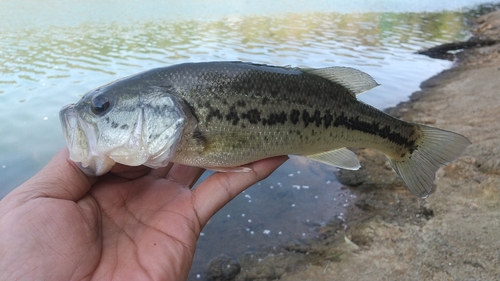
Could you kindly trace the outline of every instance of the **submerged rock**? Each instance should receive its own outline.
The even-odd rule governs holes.
[[[340,169],[336,174],[338,181],[343,184],[350,187],[358,187],[362,189],[385,188],[396,186],[403,186],[404,184],[400,178],[398,178],[387,159],[383,154],[371,149],[360,149],[356,151],[361,165],[361,169],[354,171]]]
[[[234,280],[236,276],[240,273],[241,269],[240,264],[227,255],[221,254],[212,259],[208,264],[205,273],[206,280],[211,281],[227,281]]]

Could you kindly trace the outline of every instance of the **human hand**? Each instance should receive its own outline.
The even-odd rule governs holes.
[[[117,165],[109,173],[98,178],[87,177],[68,157],[68,149],[63,149],[35,176],[14,190],[0,201],[0,280],[185,280],[190,269],[198,237],[203,227],[216,212],[242,191],[254,183],[266,177],[286,160],[286,155],[259,161],[248,165],[252,171],[247,173],[215,173],[192,190],[190,189],[204,170],[199,168],[173,164],[156,170],[145,167],[129,167]]]

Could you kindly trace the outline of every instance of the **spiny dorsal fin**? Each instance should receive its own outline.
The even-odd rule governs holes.
[[[312,69],[301,69],[305,72],[317,75],[337,83],[343,86],[349,90],[353,95],[356,95],[367,91],[379,85],[370,75],[366,73],[356,69],[347,67],[326,67],[328,68]]]
[[[361,167],[357,157],[353,152],[346,148],[342,148],[326,152],[305,156],[316,161],[321,162],[326,164],[344,169],[353,170],[357,170]]]

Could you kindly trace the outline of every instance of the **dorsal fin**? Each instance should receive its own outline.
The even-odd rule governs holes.
[[[356,95],[367,91],[379,85],[370,75],[362,71],[353,68],[345,67],[326,67],[328,68],[312,69],[301,69],[305,72],[312,74],[317,75],[337,83],[343,86],[349,90],[353,95]]]

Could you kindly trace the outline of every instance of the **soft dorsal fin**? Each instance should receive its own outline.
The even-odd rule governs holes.
[[[326,164],[344,169],[353,170],[357,170],[361,167],[357,157],[355,153],[350,150],[346,148],[342,148],[334,150],[325,152],[311,155],[307,155],[305,156],[316,161],[321,162]]]
[[[312,69],[301,69],[305,72],[312,74],[317,75],[337,83],[343,86],[349,90],[353,95],[356,95],[367,91],[379,85],[370,75],[362,71],[353,68],[345,67],[326,67],[328,68]]]

